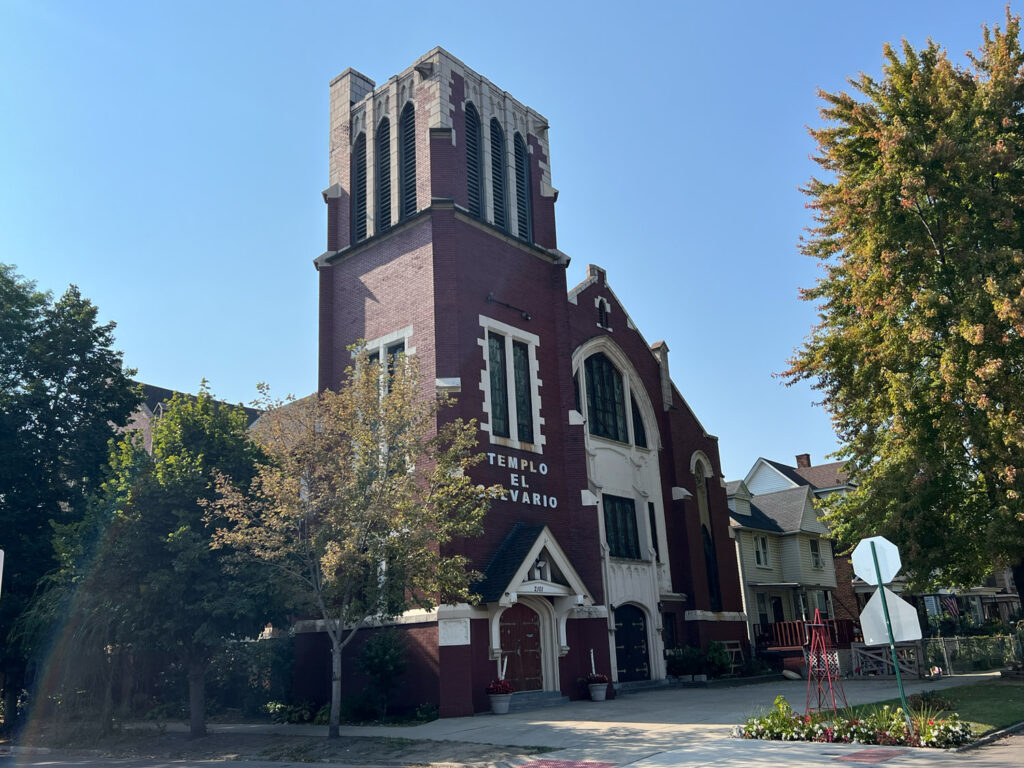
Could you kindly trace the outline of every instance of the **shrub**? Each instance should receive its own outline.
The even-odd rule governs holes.
[[[712,677],[722,677],[731,673],[732,661],[728,651],[723,643],[716,641],[711,641],[708,646],[706,657],[706,665],[707,673]]]
[[[415,720],[422,722],[429,722],[438,719],[439,715],[438,707],[434,704],[429,702],[425,702],[416,708],[415,713]]]
[[[407,665],[405,637],[398,629],[386,629],[376,633],[367,640],[360,654],[358,662],[360,670],[370,678],[370,697],[375,703],[379,719],[385,718],[391,693],[398,679],[405,671]]]
[[[668,673],[677,676],[700,674],[704,668],[704,655],[698,647],[684,646],[673,650],[668,659]]]

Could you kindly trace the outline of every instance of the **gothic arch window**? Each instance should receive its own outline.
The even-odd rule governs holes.
[[[625,406],[625,390],[621,373],[603,352],[599,352],[587,358],[584,365],[585,369],[589,428],[590,434],[624,443],[629,443]]]
[[[379,232],[385,230],[391,226],[391,167],[390,144],[390,120],[385,117],[379,121],[376,131],[375,146],[376,170],[376,224],[375,231]]]
[[[526,144],[521,134],[516,133],[514,139],[514,147],[517,219],[518,237],[531,243],[533,239],[532,227],[531,194],[529,168],[529,157]]]
[[[351,152],[351,194],[350,198],[351,208],[351,240],[353,244],[365,239],[367,235],[367,177],[366,134],[361,132],[356,139]]]
[[[717,558],[713,536],[711,532],[708,485],[712,475],[710,466],[706,465],[702,457],[696,457],[692,464],[696,487],[696,499],[698,507],[710,605],[712,611],[722,611],[722,599]]]
[[[480,219],[484,218],[484,204],[482,176],[483,166],[481,120],[475,107],[471,102],[466,105],[465,112],[466,138],[465,136],[468,200],[468,207],[471,215]]]
[[[416,196],[416,163],[415,140],[416,136],[415,121],[415,113],[413,105],[410,101],[404,108],[399,120],[399,219],[404,220],[415,214],[417,205]]]
[[[491,174],[493,211],[493,224],[503,230],[508,230],[508,215],[506,185],[506,149],[504,132],[498,120],[494,117],[490,123]]]

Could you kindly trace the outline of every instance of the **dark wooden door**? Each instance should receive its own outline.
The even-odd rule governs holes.
[[[625,605],[615,609],[615,635],[618,681],[624,682],[650,679],[648,644],[648,636],[644,612],[636,606]]]
[[[540,620],[538,614],[523,604],[518,603],[503,611],[500,620],[500,634],[503,662],[507,659],[505,678],[510,681],[517,691],[541,690],[543,685],[540,632]]]

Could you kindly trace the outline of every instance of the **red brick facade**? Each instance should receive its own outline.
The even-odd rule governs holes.
[[[593,666],[621,681],[665,677],[663,637],[702,646],[712,639],[744,640],[746,635],[716,438],[708,435],[667,378],[667,349],[652,350],[613,295],[602,270],[590,268],[587,281],[569,293],[566,278],[567,257],[557,251],[545,120],[438,48],[380,88],[351,70],[332,84],[332,187],[328,191],[328,250],[318,261],[320,285],[320,387],[341,381],[353,341],[404,333],[406,348],[416,354],[427,397],[439,386],[456,392],[455,415],[480,422],[480,448],[489,458],[473,472],[479,483],[502,483],[509,495],[493,504],[482,536],[455,544],[485,576],[482,605],[445,608],[418,624],[409,616],[402,624],[414,639],[416,679],[407,686],[408,704],[437,703],[444,717],[487,709],[486,684],[498,675],[505,657],[511,657],[525,686],[577,698],[581,679]],[[396,126],[402,95],[416,105],[416,214],[402,222],[393,208],[391,228],[350,244],[349,143],[385,116]],[[464,107],[472,97],[486,130],[492,117],[502,123],[508,148],[518,132],[529,149],[529,209],[533,242],[516,237],[520,203],[509,149],[507,229],[493,226],[489,207],[480,220],[469,214]],[[614,362],[634,409],[628,442],[595,437],[585,418],[589,405],[576,405],[587,359],[598,352]],[[514,420],[509,438],[495,436],[501,390],[489,370],[489,342],[527,356],[507,359],[511,408],[533,426],[532,442],[520,441]],[[634,553],[614,556],[604,531],[603,499],[610,490],[633,505]],[[502,618],[518,602],[538,623],[520,626]],[[489,202],[496,200],[489,173],[495,155],[485,150],[481,173]],[[326,655],[314,664],[301,653],[306,679],[326,662]],[[323,645],[313,634],[297,642],[298,651]],[[708,575],[718,583],[720,606],[710,596]],[[598,301],[611,321],[599,326]],[[650,439],[640,446],[638,417]],[[392,161],[392,188],[402,181]],[[520,401],[520,387],[532,388],[532,396]],[[695,466],[708,477],[699,489]],[[615,647],[628,647],[628,664]]]

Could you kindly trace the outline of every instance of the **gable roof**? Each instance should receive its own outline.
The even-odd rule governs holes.
[[[771,518],[751,503],[750,507],[751,511],[751,515],[746,515],[730,511],[730,518],[738,524],[745,527],[777,533],[784,533],[783,529],[779,526],[777,522]]]
[[[481,602],[488,603],[498,602],[504,595],[507,588],[529,552],[546,526],[539,524],[528,524],[517,522],[503,541],[495,551],[483,574],[483,579],[474,586],[474,590],[480,594]]]
[[[751,504],[752,510],[756,508],[763,514],[777,523],[782,532],[792,532],[801,530],[805,512],[807,508],[810,491],[808,484],[797,488],[786,489],[766,494],[755,495]]]
[[[150,413],[156,414],[161,404],[170,401],[175,394],[181,394],[185,397],[194,400],[196,396],[190,393],[178,393],[177,391],[141,382],[144,398],[143,403]],[[251,427],[261,414],[259,410],[250,407],[242,406],[247,418],[247,426]],[[232,404],[219,400],[215,400],[218,404],[232,406]]]
[[[832,462],[814,466],[793,468],[794,472],[806,483],[810,485],[816,490],[840,487],[848,484],[848,473],[842,469],[845,462]]]

